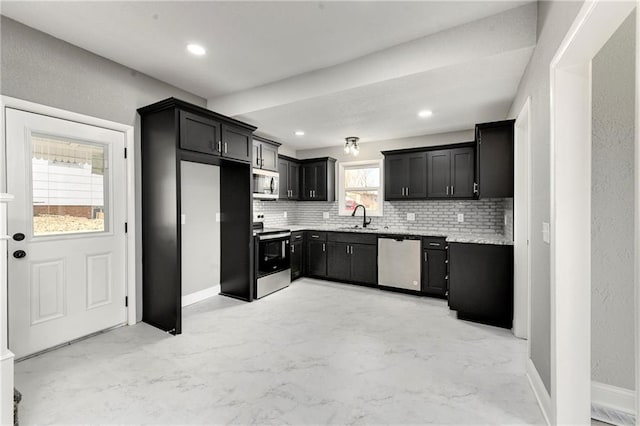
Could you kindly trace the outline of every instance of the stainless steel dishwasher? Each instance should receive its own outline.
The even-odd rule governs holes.
[[[420,289],[421,276],[420,259],[421,244],[420,237],[416,236],[382,235],[378,237],[378,285],[384,286],[419,291]]]

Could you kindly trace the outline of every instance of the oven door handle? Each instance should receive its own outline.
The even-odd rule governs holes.
[[[282,238],[290,238],[290,235],[292,234],[285,232],[282,233],[259,236],[259,241],[268,240]]]

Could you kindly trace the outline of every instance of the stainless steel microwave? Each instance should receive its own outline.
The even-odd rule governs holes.
[[[275,172],[258,169],[253,169],[253,198],[260,199],[268,199],[273,200],[278,199],[279,189],[279,174]]]

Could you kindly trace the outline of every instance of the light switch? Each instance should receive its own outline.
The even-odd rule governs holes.
[[[185,225],[186,223],[186,216],[185,214],[181,214],[181,225]]]
[[[407,213],[407,221],[415,221],[416,217],[415,213]]]
[[[329,212],[323,212],[323,219],[329,219]]]
[[[544,242],[549,244],[550,242],[550,224],[546,222],[543,222],[542,225],[542,232],[543,240]]]
[[[458,213],[457,216],[457,222],[464,222],[464,214],[462,213]]]

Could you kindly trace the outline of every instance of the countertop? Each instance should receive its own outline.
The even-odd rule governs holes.
[[[376,228],[348,227],[336,225],[291,225],[287,227],[293,232],[309,230],[310,231],[345,232],[383,234],[440,237],[446,237],[447,242],[484,244],[505,245],[513,245],[513,240],[500,234],[486,234],[474,233],[450,232],[443,230],[410,230],[405,228],[385,227]]]

